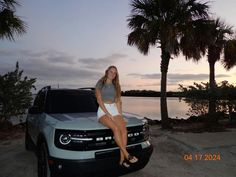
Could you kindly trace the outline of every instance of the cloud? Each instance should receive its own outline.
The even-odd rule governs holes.
[[[138,84],[134,86],[141,87],[150,87],[159,86],[157,87],[161,86],[160,82],[153,82],[155,83],[150,83]],[[168,86],[176,86],[176,83],[172,82],[174,83],[169,83],[168,81]]]
[[[32,77],[36,77],[40,79],[41,80],[67,80],[65,81],[72,80],[76,80],[97,79],[98,75],[102,75],[102,73],[92,70],[83,69],[82,67],[70,66],[64,65],[66,66],[56,65],[50,63],[46,60],[45,60],[39,59],[41,60],[28,60],[23,62],[19,62],[20,68],[24,70],[24,74],[29,76]],[[5,71],[4,73],[14,70],[14,68],[10,65],[6,65],[6,64],[0,66],[1,71]]]
[[[102,58],[82,58],[78,60],[80,64],[84,65],[84,67],[94,69],[104,69],[104,67],[109,67],[107,66],[113,65],[122,58],[128,57],[127,56],[123,54],[119,54],[115,53],[117,54],[113,54],[109,56]]]
[[[230,75],[224,74],[220,74],[216,75],[216,78],[221,78],[228,77],[232,77]]]
[[[60,83],[60,85],[78,86],[82,87],[95,85],[95,83],[103,73],[99,71],[92,69],[85,68],[74,62],[75,61],[73,56],[70,56],[65,53],[49,50],[41,52],[33,52],[29,50],[0,50],[1,59],[0,62],[0,74],[4,74],[15,69],[15,64],[18,59],[20,68],[24,70],[23,74],[28,76],[30,78],[37,78],[37,85],[41,86],[46,84],[47,85],[55,84],[56,83]]]
[[[131,73],[127,75],[130,76],[137,78],[146,79],[157,79],[161,77],[161,74],[141,74],[135,73]]]
[[[0,49],[0,54],[2,57],[6,57],[19,56],[28,56],[32,53],[28,50],[22,50],[16,49],[12,50],[8,49]]]
[[[126,55],[116,53],[105,57],[99,58],[84,58],[76,60],[74,56],[71,56],[66,53],[54,50],[34,51],[29,50],[13,49],[0,49],[0,74],[4,74],[15,69],[16,61],[19,61],[20,70],[21,68],[25,71],[22,73],[30,78],[37,78],[36,86],[42,87],[46,85],[53,85],[57,86],[58,84],[64,87],[79,87],[94,86],[96,81],[102,76],[104,72],[104,68],[115,63],[121,59],[127,57]]]
[[[42,61],[36,60],[38,61],[32,61],[25,63],[22,64],[22,68],[26,68],[24,69],[26,73],[32,75],[36,77],[38,76],[41,80],[75,80],[92,79],[97,78],[97,75],[101,73],[91,70],[87,70],[79,67],[71,66],[61,66],[50,64],[45,60],[40,60]]]
[[[158,82],[154,82],[156,83],[150,83],[138,84],[135,86],[141,87],[145,87],[156,86],[160,86],[160,83]]]
[[[73,57],[67,56],[55,56],[53,57],[48,57],[47,59],[49,62],[56,63],[71,64],[75,64],[75,60],[74,62]]]
[[[177,85],[178,87],[178,84],[182,84],[187,81],[202,81],[210,79],[208,74],[179,74],[169,73],[167,76],[167,84],[169,88],[173,87],[174,90]],[[132,73],[127,75],[136,78],[138,78],[145,81],[147,83],[145,83],[134,85],[134,87],[153,87],[160,87],[161,74],[157,73],[151,74],[144,74]],[[217,77],[215,78],[221,78],[230,77],[232,76],[224,74],[220,74],[215,76]],[[151,84],[150,82],[151,80]]]
[[[207,74],[181,74],[169,73],[168,75],[167,73],[167,78],[168,82],[178,82],[182,81],[197,80],[204,80],[209,79],[209,75]],[[159,79],[161,78],[161,74],[157,73],[153,74],[144,74],[132,73],[127,75],[135,78],[148,79]],[[230,77],[232,76],[224,74],[215,75],[217,76],[215,77],[218,78]]]
[[[8,50],[10,49],[0,49],[0,56],[2,57],[9,58],[13,58],[19,60],[33,60],[31,59],[38,60],[43,60],[41,59],[47,60],[52,63],[72,64],[73,64],[77,63],[74,61],[76,61],[74,57],[67,54],[66,53],[54,50],[49,50],[38,52],[34,52],[30,50],[14,49]]]

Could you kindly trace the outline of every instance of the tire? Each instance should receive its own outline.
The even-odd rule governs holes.
[[[26,126],[25,137],[25,149],[29,151],[30,151],[34,150],[34,146],[35,147],[33,142],[28,132],[28,130]]]
[[[52,177],[49,166],[48,161],[48,152],[47,148],[46,143],[41,143],[40,145],[39,143],[38,152],[38,177]]]

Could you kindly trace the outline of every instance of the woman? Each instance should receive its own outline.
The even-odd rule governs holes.
[[[130,164],[135,163],[139,160],[135,156],[131,156],[127,151],[126,149],[127,141],[127,134],[126,123],[123,117],[122,117],[121,94],[121,90],[119,82],[119,77],[117,69],[115,66],[110,66],[105,72],[105,74],[97,83],[95,87],[96,89],[96,93],[97,101],[99,105],[98,112],[97,110],[98,121],[105,126],[111,129],[113,133],[115,140],[116,144],[119,146],[120,150],[120,165],[121,165],[126,168],[130,167]]]

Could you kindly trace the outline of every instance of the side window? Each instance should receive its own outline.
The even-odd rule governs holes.
[[[39,93],[36,97],[34,101],[34,106],[40,107],[38,108],[41,110],[43,110],[44,109],[45,99],[46,94],[44,90],[43,92],[39,92]]]

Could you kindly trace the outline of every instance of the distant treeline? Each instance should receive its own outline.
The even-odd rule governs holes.
[[[198,83],[194,83],[193,85],[185,87],[183,85],[179,85],[179,90],[181,90],[177,92],[171,91],[167,92],[167,97],[181,97],[192,98],[203,99],[207,99],[211,97],[215,97],[217,99],[236,100],[236,87],[232,84],[228,83],[228,81],[223,81],[220,83],[216,84],[215,89],[213,94],[211,90],[210,91],[209,84],[207,83],[203,83],[203,82],[199,84]],[[122,91],[122,96],[126,96],[145,97],[160,97],[162,92],[150,90],[129,90],[127,91]]]
[[[130,90],[126,91],[122,91],[122,96],[128,96],[143,97],[160,97],[161,95],[161,93],[157,91],[149,90]],[[167,97],[182,97],[183,95],[183,93],[181,92],[174,92],[170,91],[172,92],[167,92]]]

